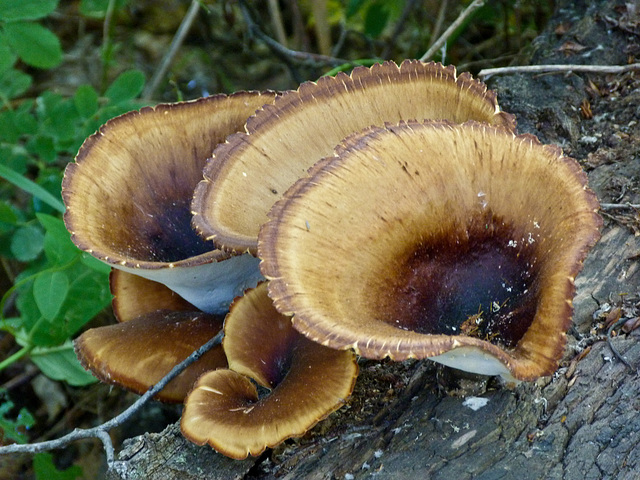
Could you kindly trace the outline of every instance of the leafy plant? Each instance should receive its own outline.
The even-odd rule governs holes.
[[[375,38],[379,37],[388,25],[399,17],[404,6],[404,0],[395,0],[391,1],[385,0],[349,0],[346,6],[345,15],[347,22],[355,24],[361,23],[361,28],[364,34],[370,37]]]
[[[79,477],[82,477],[83,473],[82,468],[77,465],[73,465],[65,470],[58,470],[53,462],[53,456],[49,453],[44,452],[34,455],[33,464],[36,480],[74,480]]]
[[[141,106],[137,98],[144,87],[145,77],[139,70],[130,70],[119,75],[101,94],[91,85],[81,85],[70,98],[46,89],[35,98],[21,98],[32,84],[31,76],[15,67],[18,61],[36,68],[50,68],[59,64],[62,59],[60,43],[53,33],[35,21],[44,18],[56,8],[58,0],[4,0],[0,5],[0,176],[8,181],[0,184],[0,254],[7,276],[14,284],[0,299],[0,329],[11,333],[21,348],[14,354],[0,362],[0,370],[27,355],[48,377],[81,386],[96,380],[79,365],[70,340],[84,325],[109,304],[108,267],[75,247],[60,217],[64,210],[60,192],[63,168],[78,150],[84,140],[110,118]],[[82,5],[98,13],[109,2],[85,1]],[[48,61],[38,57],[43,51]],[[6,308],[10,299],[12,308]]]
[[[6,390],[0,390],[0,444],[4,443],[8,440],[18,443],[26,443],[28,439],[26,433],[27,430],[34,425],[35,421],[33,417],[26,408],[21,408],[16,418],[14,419],[8,417],[9,412],[14,408],[14,403],[8,398]]]

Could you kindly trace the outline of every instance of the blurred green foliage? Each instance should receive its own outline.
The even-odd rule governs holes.
[[[70,340],[84,325],[109,304],[111,297],[108,286],[108,267],[74,246],[61,218],[64,208],[61,198],[61,183],[64,167],[75,154],[85,139],[110,118],[141,106],[137,98],[144,87],[145,79],[141,71],[132,70],[121,73],[102,93],[89,84],[80,85],[70,97],[48,90],[41,91],[34,99],[27,96],[34,79],[25,66],[46,69],[56,66],[63,60],[60,42],[55,34],[37,22],[54,11],[59,2],[50,0],[4,0],[0,5],[0,176],[6,180],[0,186],[0,257],[5,267],[18,264],[19,273],[11,278],[13,284],[0,299],[0,328],[12,334],[20,348],[14,354],[0,361],[0,370],[26,355],[49,377],[81,386],[96,380],[79,365]],[[97,17],[104,16],[108,3],[94,0],[81,3],[81,9]]]

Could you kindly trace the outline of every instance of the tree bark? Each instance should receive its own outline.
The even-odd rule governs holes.
[[[640,360],[639,331],[613,338],[612,343],[633,368],[629,368],[616,358],[606,342],[601,317],[594,319],[594,310],[620,305],[624,316],[637,317],[639,276],[637,259],[640,254],[637,211],[606,212],[602,239],[586,260],[577,282],[574,322],[563,364],[556,374],[534,383],[523,383],[511,390],[487,378],[450,377],[452,373],[427,361],[398,363],[361,361],[361,374],[352,401],[301,439],[292,440],[256,459],[232,461],[206,447],[196,447],[182,438],[175,424],[159,434],[149,434],[127,441],[109,475],[111,479],[226,479],[230,478],[381,479],[548,479],[579,480],[608,478],[625,479],[640,478],[640,383],[637,370]],[[634,72],[614,77],[580,74],[514,75],[490,80],[490,86],[498,91],[501,108],[517,115],[519,132],[536,134],[543,143],[557,143],[570,155],[580,160],[588,171],[591,185],[602,202],[640,202],[637,180],[640,176],[640,134],[636,124],[640,121],[640,82]],[[623,1],[561,1],[545,32],[532,43],[531,63],[626,64],[629,56],[640,53],[637,16],[632,18]],[[468,395],[481,396],[488,403],[474,411]],[[593,119],[580,108],[586,100],[592,106]],[[568,41],[586,48],[570,50]]]

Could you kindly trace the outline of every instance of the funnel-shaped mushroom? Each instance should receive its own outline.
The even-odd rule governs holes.
[[[357,375],[357,365],[353,352],[333,350],[308,340],[293,329],[289,318],[276,313],[268,294],[264,283],[235,301],[225,322],[224,348],[228,358],[230,370],[219,370],[204,374],[186,399],[180,427],[184,435],[196,444],[209,444],[218,451],[232,458],[241,459],[262,453],[267,447],[275,446],[288,438],[302,435],[319,421],[341,406],[350,395]],[[262,398],[248,376],[271,391]]]
[[[269,209],[299,177],[318,160],[332,154],[334,147],[346,137],[369,126],[404,120],[443,119],[459,122],[473,120],[515,128],[514,117],[499,110],[495,93],[466,73],[457,76],[454,66],[444,67],[440,64],[405,61],[400,67],[389,61],[371,68],[359,67],[354,69],[350,76],[342,73],[334,77],[323,77],[316,83],[305,83],[296,91],[285,93],[271,105],[266,106],[247,122],[246,133],[237,134],[229,138],[227,143],[219,146],[204,170],[205,179],[197,187],[193,201],[194,223],[199,232],[225,250],[256,253],[258,230],[266,220]]]
[[[63,196],[66,206],[65,223],[77,246],[114,267],[163,283],[203,311],[218,313],[226,311],[231,300],[249,286],[254,286],[260,278],[256,259],[248,255],[234,257],[215,249],[212,244],[202,240],[191,227],[190,205],[194,187],[202,179],[202,168],[216,146],[230,134],[241,130],[247,118],[265,103],[272,102],[275,94],[242,92],[229,96],[219,95],[190,102],[162,105],[126,114],[109,121],[83,144],[74,163],[68,164],[63,182]]]
[[[76,352],[83,366],[103,382],[119,385],[136,393],[142,394],[159,381],[175,366],[206,342],[217,334],[222,327],[222,319],[218,316],[197,312],[158,310],[118,324],[91,329],[82,334],[75,342]],[[206,353],[174,379],[155,397],[165,402],[182,402],[200,375],[207,371],[226,367],[227,363],[222,347],[218,346]]]
[[[507,130],[473,122],[457,125],[444,122],[409,123],[369,130],[345,140],[334,156],[317,163],[306,178],[299,180],[274,207],[260,234],[259,257],[277,310],[292,315],[294,327],[312,340],[337,349],[353,348],[367,358],[389,357],[396,360],[431,357],[439,362],[471,372],[528,380],[553,372],[564,348],[566,331],[571,320],[575,278],[590,247],[597,241],[601,224],[596,197],[586,186],[586,176],[574,159],[563,156],[559,148],[541,145],[532,135],[515,136]]]

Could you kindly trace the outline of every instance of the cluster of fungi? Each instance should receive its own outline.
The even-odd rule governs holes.
[[[284,92],[243,92],[142,109],[111,120],[87,140],[65,172],[63,195],[66,206],[65,222],[77,246],[112,266],[111,287],[117,324],[88,330],[75,341],[79,360],[100,379],[142,394],[193,351],[224,328],[223,344],[205,354],[156,396],[160,400],[185,403],[180,426],[186,438],[236,459],[259,454],[291,437],[300,436],[348,400],[358,373],[357,358],[402,360],[428,358],[452,367],[509,380],[532,380],[556,370],[573,313],[574,280],[588,251],[599,237],[598,203],[578,163],[530,135],[516,135],[514,116],[499,110],[495,94],[482,83],[441,64],[406,61],[399,66],[389,62],[302,84],[297,90]]]

